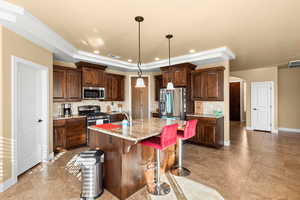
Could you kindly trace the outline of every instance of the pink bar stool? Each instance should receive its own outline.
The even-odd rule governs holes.
[[[189,120],[186,124],[184,131],[178,131],[177,133],[177,137],[179,141],[178,153],[178,164],[175,166],[171,168],[171,172],[173,175],[180,176],[187,176],[191,173],[190,170],[187,169],[182,166],[183,158],[183,151],[182,153],[183,148],[182,146],[183,140],[185,140],[193,137],[194,135],[195,137],[196,130],[197,120]]]
[[[159,137],[152,137],[141,142],[142,145],[153,147],[156,151],[156,158],[157,162],[156,167],[155,187],[153,191],[149,191],[151,194],[156,195],[164,195],[169,193],[170,191],[170,186],[166,183],[161,183],[160,180],[160,155],[161,151],[170,146],[176,144],[177,140],[177,134],[178,124],[173,124],[171,125],[164,126],[164,127]]]

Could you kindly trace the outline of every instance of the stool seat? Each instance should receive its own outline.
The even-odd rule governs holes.
[[[141,144],[145,146],[149,146],[154,148],[156,149],[163,150],[162,146],[160,144],[160,139],[161,141],[160,137],[152,137],[148,139],[141,142]]]

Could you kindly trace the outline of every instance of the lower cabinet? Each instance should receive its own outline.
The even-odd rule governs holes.
[[[187,116],[187,120],[196,119],[198,120],[196,131],[196,134],[193,138],[189,139],[190,142],[203,145],[210,146],[218,148],[222,147],[224,144],[224,118],[213,118],[201,117]]]
[[[64,149],[68,149],[76,147],[83,145],[85,145],[87,140],[86,127],[86,118],[74,118],[72,119],[71,119],[54,120],[53,125],[54,123],[53,135],[54,133],[53,137],[54,141],[53,140],[54,151],[56,152]]]

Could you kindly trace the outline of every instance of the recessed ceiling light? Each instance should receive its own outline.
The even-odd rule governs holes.
[[[128,62],[132,62],[132,59],[128,59]]]
[[[156,61],[160,60],[160,58],[156,57],[155,59]]]
[[[99,54],[100,52],[97,50],[94,51],[95,54]]]
[[[195,51],[196,50],[192,49],[188,51],[191,53],[195,53]]]

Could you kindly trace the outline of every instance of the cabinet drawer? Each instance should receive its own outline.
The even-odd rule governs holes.
[[[65,126],[66,122],[67,121],[63,119],[61,120],[53,120],[53,126],[56,127]]]

